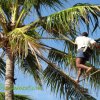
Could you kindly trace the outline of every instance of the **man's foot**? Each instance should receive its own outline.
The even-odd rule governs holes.
[[[89,73],[92,69],[92,67],[91,67],[87,69],[86,73],[88,76]]]

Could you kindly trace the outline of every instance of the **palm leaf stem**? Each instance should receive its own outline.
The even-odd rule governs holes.
[[[17,15],[18,11],[17,13],[18,5],[18,0],[16,0],[14,5],[12,7],[12,12],[11,10],[12,14],[11,21],[14,25],[15,24]]]
[[[42,45],[48,48],[45,49],[50,50],[52,49],[55,50],[64,54],[67,55],[69,53],[65,53],[65,52],[52,47],[45,44],[39,43]]]
[[[16,27],[20,24],[19,23],[21,20],[23,16],[24,14],[25,16],[25,9],[22,9],[22,10],[16,23],[15,28],[18,28]]]
[[[24,30],[24,33],[27,32],[32,28],[34,28],[34,29],[40,26],[41,26],[42,21],[44,21],[45,17],[44,19],[44,16],[42,20],[40,19],[36,20],[36,21],[22,27],[20,29]]]
[[[36,54],[34,49],[32,47],[30,43],[28,41],[28,44],[31,50],[33,55],[35,56],[38,66],[39,69],[41,69],[41,66]]]
[[[80,82],[84,80],[88,77],[90,77],[95,74],[99,72],[100,72],[100,70],[98,70],[94,72],[88,76],[87,76],[79,81]]]
[[[37,56],[38,56],[48,64],[52,67],[52,68],[57,69],[57,66],[53,63],[41,55],[37,54]],[[60,71],[61,74],[65,77],[66,77],[66,74],[62,71]],[[70,79],[77,85],[77,83],[75,83],[75,82],[71,77]]]

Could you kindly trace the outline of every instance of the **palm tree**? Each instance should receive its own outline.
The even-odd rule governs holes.
[[[2,60],[4,53],[3,53],[0,58],[0,77],[3,81],[5,74],[5,67],[6,65],[4,61]],[[31,100],[28,96],[22,95],[14,95],[14,100]],[[5,98],[5,93],[4,92],[0,92],[0,100],[4,100]],[[1,91],[4,87],[2,86],[4,85],[0,83],[0,89]]]
[[[41,8],[42,7],[48,7],[56,9],[58,7],[63,6],[62,2],[68,0],[59,1],[61,0],[29,0],[31,1],[25,0],[0,0],[0,46],[5,56],[1,56],[1,59],[6,59],[6,63],[5,82],[5,100],[14,100],[14,90],[13,92],[14,84],[14,74],[15,62],[19,63],[19,65],[24,72],[29,73],[33,76],[36,82],[40,85],[41,85],[41,72],[43,72],[41,65],[41,60],[42,60],[48,64],[48,67],[45,69],[44,74],[47,84],[47,85],[51,85],[51,89],[53,89],[57,94],[60,90],[60,94],[72,99],[81,100],[79,99],[86,100],[94,99],[93,97],[88,94],[88,91],[79,85],[77,85],[73,79],[67,74],[63,71],[61,69],[60,65],[64,65],[66,66],[71,65],[69,64],[74,65],[74,57],[75,55],[74,50],[73,41],[77,35],[77,31],[79,31],[80,27],[79,28],[80,23],[82,23],[86,25],[89,31],[89,26],[91,22],[93,26],[93,31],[99,26],[98,21],[98,17],[100,17],[100,5],[80,4],[75,5],[72,7],[64,10],[50,15],[51,16],[46,16],[42,17]],[[49,46],[42,41],[42,39],[46,39],[63,40],[64,46],[65,44],[65,49],[63,50],[57,50],[56,48],[52,47]],[[24,23],[26,19],[29,14],[32,14],[32,9],[34,9],[37,13],[38,17],[37,19],[32,21],[31,23],[25,24]],[[100,80],[96,80],[94,79],[99,77],[100,73],[97,73],[90,79],[91,83],[95,84],[100,85]],[[95,55],[99,52],[96,49],[93,58],[98,57],[99,60],[99,55]],[[48,37],[42,37],[45,36],[41,33],[46,30],[45,34],[48,34]],[[44,55],[48,54],[48,58]],[[57,64],[52,63],[55,61]],[[66,48],[67,50],[69,52],[66,52]],[[5,70],[0,69],[3,71]],[[93,64],[95,60],[91,60],[94,61]],[[43,52],[46,51],[48,52]]]

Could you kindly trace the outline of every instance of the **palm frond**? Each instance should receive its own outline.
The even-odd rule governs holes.
[[[49,60],[55,63],[59,66],[65,66],[66,69],[66,66],[71,65],[73,65],[74,67],[75,63],[75,56],[73,57],[71,53],[62,52],[62,51],[54,49],[50,49],[52,50],[49,50],[49,55],[48,56]]]
[[[51,91],[55,91],[53,92],[58,93],[59,90],[60,94],[61,97],[61,95],[66,96],[66,94],[68,98],[72,98],[71,97],[75,99],[73,100],[95,100],[95,98],[89,95],[87,90],[82,87],[79,85],[75,83],[75,81],[62,71],[58,68],[54,68],[49,66],[45,69],[44,73],[45,79],[47,83],[48,84],[46,85],[51,87]]]
[[[19,0],[21,1],[17,1],[19,8],[20,9],[17,8],[19,11],[16,22],[15,28],[18,27],[20,27],[25,20],[26,16],[30,14],[31,11],[30,11],[32,7],[32,3],[29,2],[31,1],[23,0]],[[16,6],[16,3],[15,4]]]
[[[6,17],[4,12],[1,6],[0,7],[0,22],[5,23],[6,23]]]
[[[63,2],[61,0],[48,0],[50,1],[46,0],[30,0],[30,3],[29,0],[27,6],[32,5],[36,10],[39,17],[41,17],[41,7],[44,6],[47,8],[48,7],[52,8],[53,9],[57,9],[61,7],[63,7],[63,3],[64,1],[69,1],[67,0],[63,0]]]
[[[10,21],[11,15],[10,17],[11,13],[12,1],[13,0],[7,0],[9,1],[4,0],[0,0],[0,4],[3,9],[4,12],[6,16],[8,21]]]
[[[70,45],[68,45],[68,49],[66,51],[64,47],[64,50],[60,49],[62,50],[59,50],[53,47],[49,46],[45,44],[40,43],[42,44],[40,45],[42,45],[47,49],[49,53],[48,54],[48,58],[51,62],[55,63],[59,66],[63,66],[62,67],[64,66],[65,68],[70,65],[73,66],[74,66],[73,68],[75,68],[75,59],[75,55],[76,51],[75,48],[76,50],[75,46],[72,45],[73,49],[70,48]]]
[[[60,97],[62,95],[66,96],[67,95],[70,99],[70,97],[74,97],[75,98],[74,100],[95,100],[95,98],[91,96],[90,96],[89,95],[87,90],[83,88],[79,85],[70,77],[66,74],[58,67],[54,64],[44,57],[38,54],[36,55],[38,56],[44,61],[48,64],[48,66],[44,71],[44,75],[47,85],[47,86],[51,86],[51,91],[53,91],[57,93],[61,92],[60,93]],[[91,97],[91,99],[89,98]]]
[[[18,6],[18,0],[15,0],[14,3],[13,2],[11,9],[12,7],[11,12],[11,23],[14,24],[16,23],[16,20],[18,16],[19,10],[19,6],[18,8],[19,4]]]
[[[100,79],[99,81],[100,75],[100,69],[98,68],[97,68],[91,64],[89,63],[86,64],[89,66],[93,66],[93,68],[89,75],[90,76],[86,76],[88,77],[82,79],[81,81],[85,80],[86,78],[88,80],[91,86],[91,88],[99,89],[100,87]]]
[[[97,43],[100,43],[100,38],[99,38],[95,40]]]
[[[55,9],[59,9],[57,8],[63,7],[63,2],[59,0],[48,0],[50,1],[46,0],[41,0],[43,1],[39,0],[29,0],[31,1],[23,0],[24,1],[21,0],[17,2],[19,3],[17,4],[21,5],[22,9],[20,13],[20,15],[18,19],[17,23],[16,27],[17,26],[19,22],[22,17],[24,18],[24,16],[27,16],[25,15],[29,13],[31,8],[34,7],[35,8],[37,13],[40,18],[41,16],[41,8],[42,6],[49,7]],[[63,0],[66,1],[68,0]],[[15,2],[14,1],[14,3],[15,3]]]
[[[95,88],[96,89],[100,88],[100,69],[98,69],[94,68],[91,72],[89,80],[91,85],[91,87]]]
[[[94,48],[93,51],[92,55],[91,53],[90,63],[97,68],[99,68],[100,66],[99,67],[100,63],[100,50],[98,48]]]
[[[6,31],[7,33],[7,28],[6,23],[7,25],[7,19],[4,11],[2,7],[0,5],[0,25],[5,33]]]
[[[4,78],[5,74],[5,70],[6,64],[0,56],[0,77],[3,78]]]
[[[21,57],[26,57],[28,53],[28,47],[29,49],[28,42],[31,42],[32,46],[34,46],[39,52],[39,48],[41,47],[39,44],[39,39],[36,39],[32,37],[27,34],[26,35],[27,30],[27,26],[22,28],[17,28],[9,33],[8,35],[9,39],[9,43],[13,52],[14,54],[14,52],[18,52],[20,56],[21,55],[23,56]],[[33,33],[34,35],[34,32]]]
[[[63,2],[59,0],[53,0],[47,1],[49,0],[45,0],[39,1],[41,0],[35,0],[38,2],[35,2],[32,0],[30,1],[33,1],[34,5],[37,6],[35,5],[39,6],[44,5],[51,7],[59,5],[60,7],[63,3]],[[66,1],[68,0],[63,0]]]
[[[76,35],[76,30],[79,29],[80,23],[81,22],[87,25],[87,28],[89,24],[94,23],[94,28],[95,30],[98,25],[98,17],[100,17],[100,14],[97,12],[100,12],[100,6],[98,5],[83,4],[79,4],[79,5],[74,6],[70,8],[64,10],[53,14],[47,17],[46,26],[46,30],[49,30],[49,32],[54,33],[56,34],[54,35],[63,34],[69,34],[69,32],[71,36],[71,34]]]
[[[42,75],[41,77],[42,73],[42,69],[39,68],[35,57],[29,50],[29,52],[26,58],[24,58],[24,59],[21,63],[21,68],[23,72],[29,74],[33,76],[36,83],[38,83],[41,87],[42,85],[42,80],[41,82]]]
[[[14,95],[14,100],[33,100],[28,97],[29,96],[22,95]],[[3,100],[4,100],[5,96],[4,97],[5,93],[1,92],[0,93],[0,99]]]

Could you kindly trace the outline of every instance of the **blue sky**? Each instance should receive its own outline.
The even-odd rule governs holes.
[[[51,92],[49,86],[47,89],[45,85],[44,86],[43,90],[38,90],[37,87],[38,87],[35,83],[32,77],[28,75],[24,75],[21,71],[19,71],[16,65],[15,76],[16,78],[17,76],[16,86],[19,86],[17,87],[21,86],[34,88],[34,90],[15,90],[15,93],[18,94],[23,94],[28,95],[32,98],[35,98],[32,100],[47,100],[45,99],[50,100],[60,100],[60,96],[59,98],[59,95],[56,96],[55,94]],[[68,0],[69,2],[64,5],[66,9],[67,8],[70,7],[74,4],[79,3],[89,3],[96,4],[100,4],[100,1],[98,0]],[[95,92],[98,92],[93,90],[93,89],[91,90],[90,88],[89,92],[90,90],[90,94],[92,94],[95,98],[96,96],[97,100],[100,100],[100,91],[99,89],[98,95],[96,95],[97,93]],[[46,15],[51,14],[49,13],[54,13],[53,9],[52,11],[49,10],[47,11],[43,9],[44,10],[43,14]],[[33,18],[32,17],[28,17],[30,18],[27,18],[26,23],[29,22],[31,22]],[[98,36],[100,39],[100,37],[99,33],[97,36],[95,33],[93,37],[97,38]],[[59,45],[56,46],[56,43],[53,43],[53,46],[54,44],[57,48],[61,48],[61,46]],[[100,33],[100,30],[99,29],[95,32]],[[43,66],[46,66],[44,63]],[[88,87],[89,87],[89,85],[85,86]],[[85,29],[81,29],[82,31]],[[61,100],[65,100],[63,98]],[[50,45],[52,45],[51,43]]]

